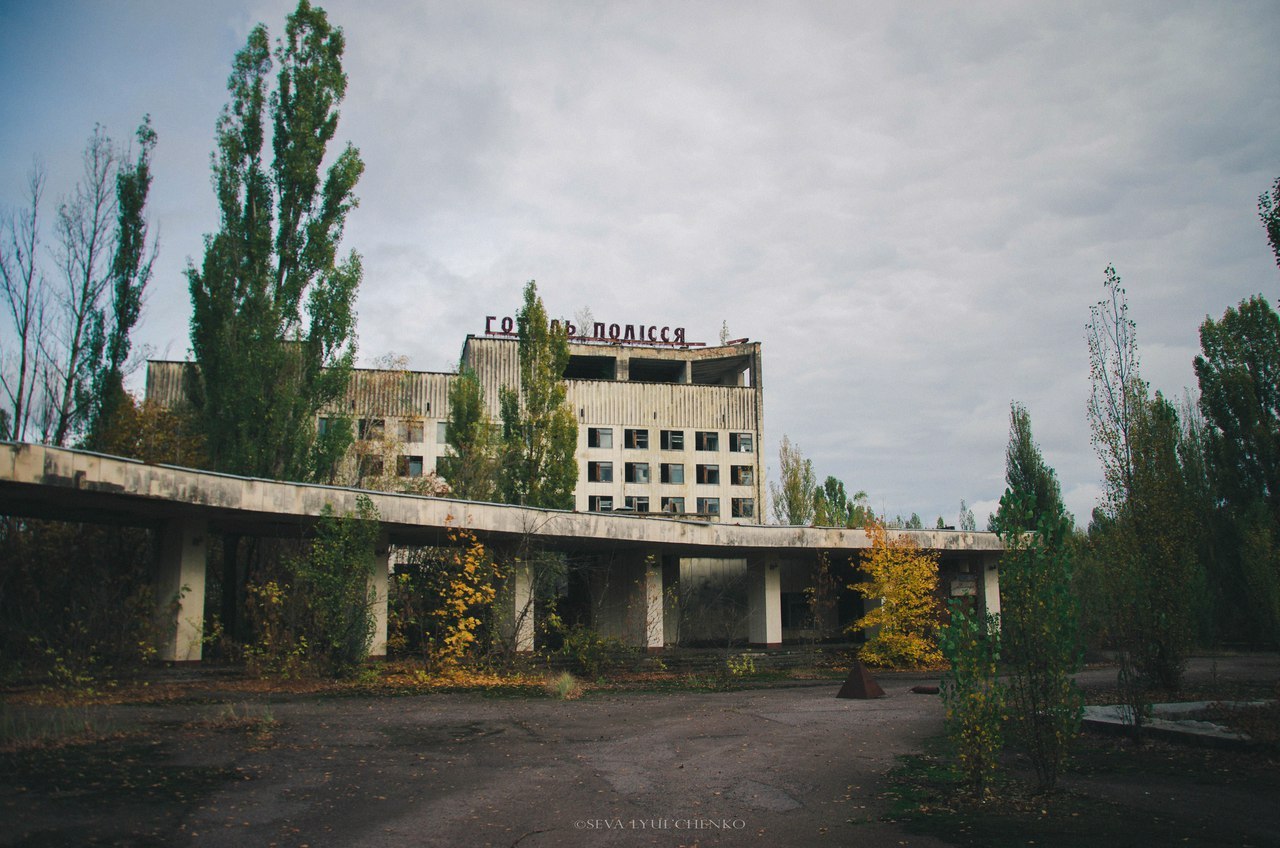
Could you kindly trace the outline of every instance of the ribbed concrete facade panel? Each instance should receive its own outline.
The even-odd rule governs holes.
[[[169,409],[185,400],[184,377],[188,363],[168,361],[148,361],[145,396],[149,400],[153,400]]]
[[[448,387],[454,375],[444,373],[383,371],[358,369],[353,372],[347,393],[338,408],[330,407],[330,411],[339,411],[356,415],[375,415],[400,418],[409,417],[444,418],[447,414]]]
[[[610,381],[569,381],[568,386],[568,400],[581,424],[606,424],[610,423],[669,428],[717,429],[755,431],[757,422],[757,393],[753,388],[616,382]]]

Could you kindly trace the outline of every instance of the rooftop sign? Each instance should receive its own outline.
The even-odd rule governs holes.
[[[590,336],[586,332],[586,327],[579,328],[571,322],[564,322],[570,341],[581,343],[597,343],[643,345],[649,346],[662,345],[688,347],[706,345],[701,342],[690,342],[686,340],[686,328],[638,324],[625,324],[594,322]],[[517,337],[515,320],[511,317],[486,316],[485,336]],[[552,331],[560,331],[562,322],[553,319],[550,323]]]

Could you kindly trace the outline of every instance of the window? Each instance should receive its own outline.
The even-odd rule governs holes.
[[[612,482],[613,478],[612,462],[588,462],[588,482]]]
[[[743,518],[754,518],[754,498],[733,498],[731,503],[732,517]]]
[[[336,425],[337,419],[329,417],[320,417],[318,422],[317,429],[318,435],[323,436],[330,432]]]
[[[448,432],[448,423],[445,421],[438,421],[436,428],[436,439],[438,444],[447,444],[448,440],[447,434]]]
[[[666,450],[684,450],[684,432],[681,430],[662,430],[660,436],[660,441],[661,449]]]
[[[624,478],[626,483],[650,483],[650,478],[649,463],[629,462],[624,465]]]
[[[698,451],[718,451],[718,433],[713,431],[697,431],[695,435],[695,446]]]
[[[731,484],[736,485],[753,485],[753,467],[742,465],[733,465],[731,468]]]
[[[665,463],[660,465],[660,479],[662,483],[671,484],[684,484],[684,469],[683,464],[667,464]]]
[[[422,456],[412,455],[400,455],[397,459],[397,476],[414,478],[423,476],[424,465]]]
[[[697,498],[697,513],[701,515],[719,515],[720,511],[718,498]]]
[[[684,504],[684,498],[680,497],[663,497],[661,500],[661,508],[662,512],[675,514],[684,513],[685,509]]]
[[[358,439],[365,440],[382,439],[385,427],[385,423],[384,419],[368,419],[362,418],[358,420]]]
[[[718,484],[720,481],[719,468],[717,465],[702,465],[700,464],[696,466],[696,481],[700,484]]]
[[[420,420],[401,420],[398,426],[398,436],[401,441],[407,443],[420,443],[424,441],[424,423]]]
[[[626,496],[625,499],[625,507],[638,513],[645,513],[649,512],[649,497]]]
[[[729,448],[730,452],[740,452],[749,453],[753,452],[753,436],[749,433],[731,433],[729,436]]]
[[[628,449],[647,449],[649,446],[649,434],[647,429],[626,429],[624,432],[624,447]]]
[[[588,428],[588,447],[593,448],[612,448],[612,428]]]
[[[589,511],[596,512],[607,512],[613,510],[613,500],[612,496],[589,496]]]

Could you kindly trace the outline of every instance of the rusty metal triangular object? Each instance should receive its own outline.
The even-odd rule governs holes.
[[[884,697],[885,693],[872,676],[866,667],[860,661],[855,660],[847,678],[836,697],[847,699],[871,699]]]

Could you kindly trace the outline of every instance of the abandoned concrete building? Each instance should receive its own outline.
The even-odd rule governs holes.
[[[781,543],[768,554],[750,551],[751,528],[763,524],[764,501],[762,345],[745,339],[712,346],[686,342],[684,329],[597,324],[593,336],[571,335],[566,398],[578,423],[576,513],[632,517],[640,533],[654,536],[653,545],[600,543],[618,530],[603,530],[579,544],[561,538],[557,547],[571,564],[560,584],[551,588],[561,613],[605,636],[652,649],[670,645],[739,642],[768,645],[837,636],[864,612],[865,604],[844,586],[837,586],[824,612],[811,602],[819,561],[846,565],[866,543],[861,531],[828,531]],[[394,460],[396,476],[413,478],[431,473],[445,454],[449,387],[456,373],[357,369],[343,405],[320,415],[318,428],[336,414],[354,418],[358,453],[362,445],[387,435],[395,446],[392,458],[365,456],[379,465]],[[943,594],[972,597],[983,610],[999,611],[995,569],[999,544],[981,534],[935,532],[918,534],[923,545],[940,551]],[[475,372],[483,386],[491,417],[497,421],[499,388],[519,384],[518,345],[511,319],[487,318],[486,333],[466,336],[460,362]],[[533,611],[539,591],[533,574],[516,575],[510,628],[520,648],[534,648]],[[152,361],[147,373],[147,396],[169,405],[182,401],[184,362]],[[710,549],[678,544],[684,526],[739,525],[746,535],[740,556],[730,544]],[[655,536],[653,520],[670,524]]]

